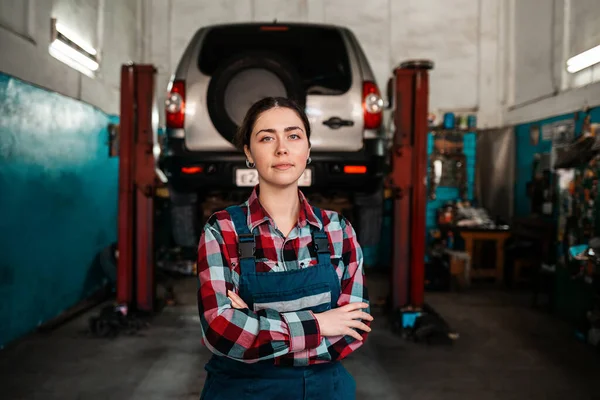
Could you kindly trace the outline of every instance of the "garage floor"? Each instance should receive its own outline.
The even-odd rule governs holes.
[[[375,310],[374,330],[362,349],[344,363],[357,380],[358,399],[560,399],[598,399],[596,383],[600,374],[600,356],[589,347],[574,340],[572,330],[553,317],[527,307],[529,297],[493,290],[474,289],[462,294],[441,293],[429,294],[427,299],[462,336],[453,346],[429,347],[406,342],[390,332],[383,317]],[[0,386],[2,399],[112,399],[198,399],[205,375],[203,367],[210,353],[200,345],[200,335],[195,298],[196,281],[190,278],[179,283],[177,293],[181,305],[167,309],[156,318],[151,327],[137,336],[122,336],[114,340],[93,338],[85,333],[87,318],[98,311],[94,310],[48,334],[34,334],[0,352]],[[372,300],[385,294],[387,277],[369,273],[368,277]]]

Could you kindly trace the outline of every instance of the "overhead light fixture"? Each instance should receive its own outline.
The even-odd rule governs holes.
[[[574,73],[582,70],[600,62],[600,45],[599,45],[570,58],[567,62],[567,72]]]
[[[49,48],[49,52],[53,57],[79,71],[87,76],[94,77],[94,73],[99,67],[97,51],[91,46],[62,24],[58,23],[56,19],[52,17],[51,24],[51,42]]]

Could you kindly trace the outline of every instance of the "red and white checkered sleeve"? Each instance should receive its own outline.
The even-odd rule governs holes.
[[[369,304],[369,300],[363,266],[363,254],[354,229],[348,220],[340,216],[336,213],[331,219],[329,226],[329,231],[332,241],[341,241],[341,256],[339,260],[338,268],[342,269],[341,289],[341,293],[337,303],[339,307],[346,305],[350,303],[363,302]],[[324,339],[327,343],[328,352],[333,360],[340,360],[346,357],[361,346],[369,334],[361,330],[356,331],[362,336],[363,340],[359,341],[350,336],[344,336],[328,337]],[[370,326],[370,321],[362,320],[367,326]],[[370,313],[370,307],[361,311]]]

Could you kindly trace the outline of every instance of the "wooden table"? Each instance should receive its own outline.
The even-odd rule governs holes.
[[[497,283],[503,283],[504,279],[504,246],[505,242],[511,235],[510,231],[506,230],[464,229],[458,229],[458,231],[465,242],[465,251],[470,255],[472,266],[471,271],[471,278],[494,277]],[[481,268],[481,260],[474,257],[474,245],[476,241],[495,241],[496,257],[491,260],[495,261],[493,268]]]

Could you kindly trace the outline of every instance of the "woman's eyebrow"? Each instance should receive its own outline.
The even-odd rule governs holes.
[[[258,131],[257,131],[255,135],[257,135],[261,132],[274,133],[276,133],[276,130],[271,128],[266,128],[268,129],[262,129]]]
[[[303,129],[297,126],[292,126],[284,128],[284,132],[287,132],[295,130],[299,130],[303,132],[304,132]],[[276,133],[276,130],[271,128],[265,128],[267,129],[262,129],[258,131],[257,131],[255,135],[257,135],[261,132],[274,133]]]
[[[303,131],[300,127],[296,126],[290,126],[292,127],[288,127],[284,129],[284,132],[286,132],[294,130],[299,130]]]

